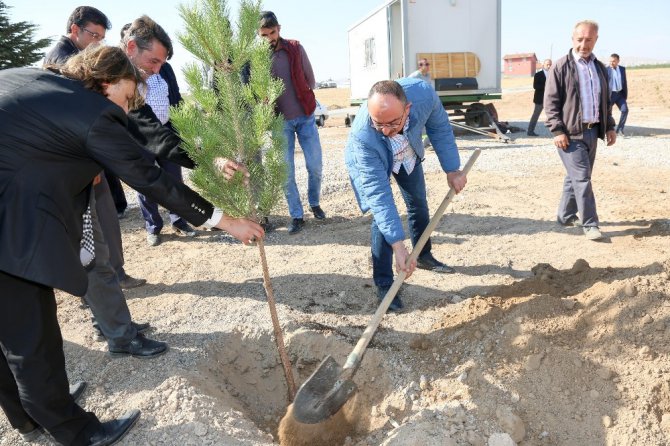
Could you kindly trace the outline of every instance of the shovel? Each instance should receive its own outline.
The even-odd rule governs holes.
[[[406,276],[405,272],[401,271],[396,278],[358,342],[354,349],[348,356],[344,366],[342,368],[329,354],[322,362],[312,375],[300,386],[294,400],[293,409],[293,415],[297,421],[307,424],[315,424],[323,421],[337,413],[356,391],[357,387],[352,378],[360,364],[365,350],[393,299],[396,295]],[[407,266],[416,259],[456,193],[451,187],[448,193],[430,221],[413,250],[407,261]],[[476,149],[464,167],[462,172],[467,175],[482,150]]]

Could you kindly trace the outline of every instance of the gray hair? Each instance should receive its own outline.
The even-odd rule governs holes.
[[[577,30],[580,26],[588,26],[594,28],[597,34],[599,27],[598,23],[592,20],[582,20],[575,24],[574,29],[573,27],[573,32]]]

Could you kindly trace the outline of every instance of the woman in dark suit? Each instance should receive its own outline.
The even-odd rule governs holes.
[[[87,290],[87,275],[80,262],[79,250],[82,233],[82,215],[86,209],[93,179],[103,168],[109,169],[129,185],[164,206],[177,212],[193,224],[214,226],[227,231],[245,244],[264,236],[262,228],[254,222],[222,216],[210,203],[144,158],[138,145],[127,132],[127,110],[136,97],[141,77],[120,48],[98,47],[89,49],[72,58],[63,69],[64,76],[33,68],[0,70],[0,248],[0,404],[12,426],[24,434],[45,428],[58,443],[65,445],[110,445],[122,437],[139,417],[139,411],[131,411],[118,419],[101,423],[93,413],[86,412],[70,397],[63,351],[63,343],[57,320],[54,287],[80,297]]]

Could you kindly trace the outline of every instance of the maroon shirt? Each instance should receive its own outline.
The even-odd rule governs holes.
[[[285,120],[291,120],[305,115],[303,108],[297,96],[295,88],[292,81],[291,74],[289,57],[285,48],[281,47],[272,53],[272,75],[283,80],[285,89],[277,101],[277,108],[284,116]],[[307,55],[302,45],[299,45],[301,56],[303,69],[307,83],[312,89],[315,87],[315,80],[312,67]]]

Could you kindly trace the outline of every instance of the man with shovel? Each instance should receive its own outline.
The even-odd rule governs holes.
[[[454,269],[435,259],[432,254],[430,239],[425,245],[416,261],[406,265],[409,254],[404,243],[405,236],[399,213],[395,204],[389,178],[393,176],[400,189],[407,208],[409,228],[413,245],[417,243],[430,219],[426,195],[426,189],[422,166],[425,151],[421,139],[424,126],[442,168],[447,175],[447,183],[458,193],[466,186],[467,176],[459,170],[460,160],[452,129],[445,111],[438,96],[428,84],[417,79],[404,78],[397,81],[379,81],[371,88],[367,101],[362,104],[348,139],[345,155],[346,164],[358,203],[363,212],[372,211],[373,219],[371,226],[371,247],[373,262],[373,277],[379,300],[383,299],[393,282],[392,262],[394,254],[397,271],[406,271],[408,278],[416,267],[439,273],[453,273]],[[398,311],[404,307],[398,293],[389,307],[393,311]]]

